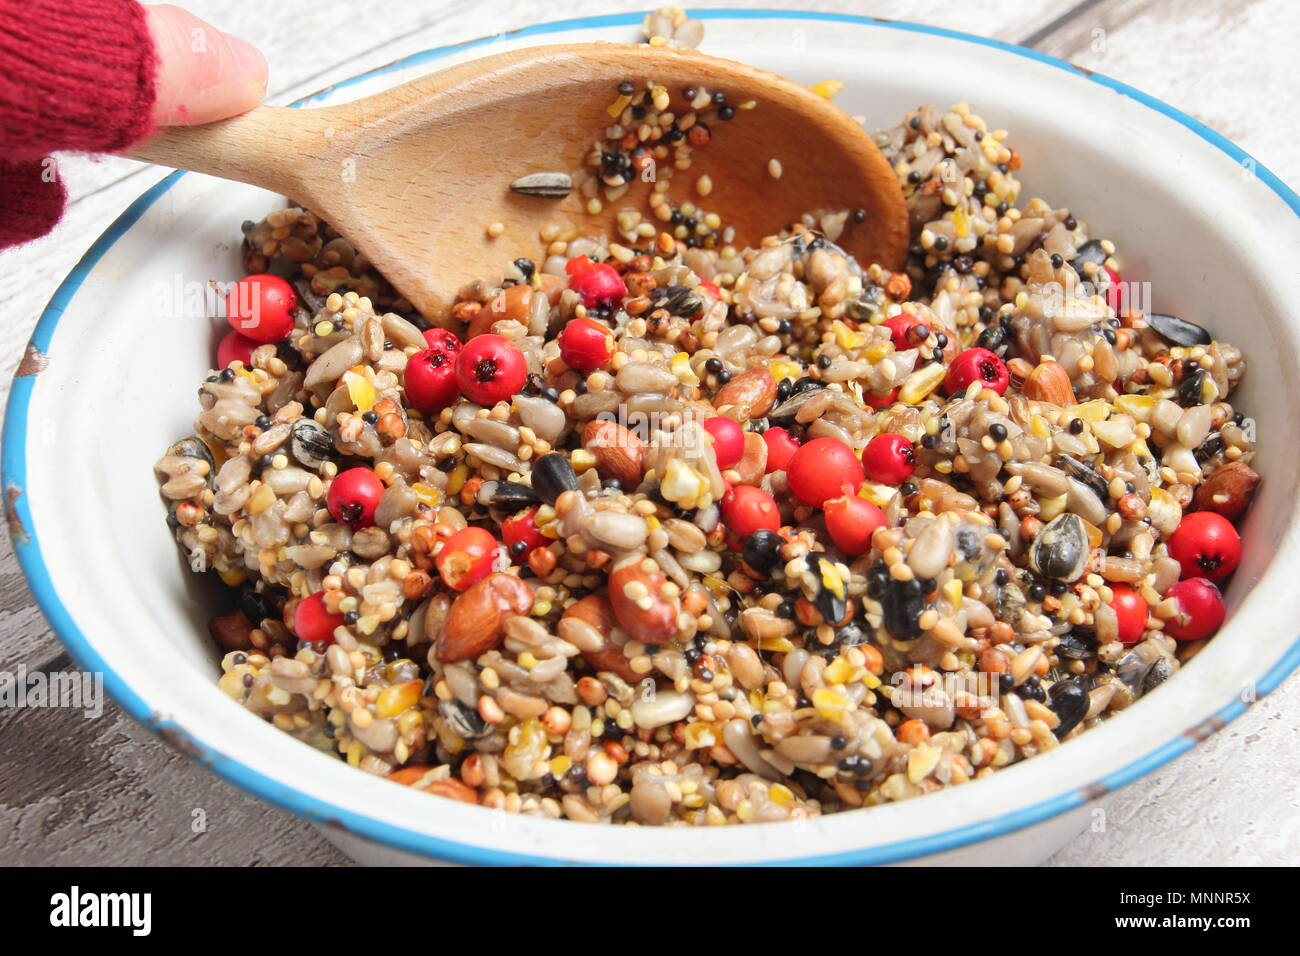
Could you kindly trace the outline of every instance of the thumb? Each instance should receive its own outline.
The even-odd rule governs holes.
[[[157,80],[153,119],[157,126],[203,124],[232,116],[249,110],[261,101],[267,86],[267,64],[261,53],[243,40],[223,33],[187,11],[170,4],[144,7],[157,58]]]

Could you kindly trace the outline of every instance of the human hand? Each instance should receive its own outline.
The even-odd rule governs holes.
[[[153,109],[153,121],[156,126],[193,125],[208,123],[247,111],[260,103],[266,91],[268,70],[265,58],[256,48],[241,39],[223,33],[184,9],[168,4],[144,7],[158,62],[156,94]]]

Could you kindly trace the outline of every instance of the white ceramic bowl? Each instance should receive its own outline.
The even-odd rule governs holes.
[[[1086,804],[1158,766],[1240,713],[1250,698],[1270,691],[1297,663],[1294,569],[1300,559],[1297,505],[1300,330],[1294,317],[1294,258],[1300,246],[1300,199],[1234,146],[1186,116],[1118,83],[1029,51],[930,28],[826,14],[707,11],[706,51],[759,65],[807,83],[830,77],[847,81],[838,103],[884,127],[916,103],[968,101],[995,124],[1009,129],[1023,155],[1026,192],[1072,208],[1120,245],[1129,275],[1151,280],[1158,309],[1202,322],[1245,350],[1251,370],[1233,402],[1257,420],[1262,490],[1245,527],[1245,555],[1228,595],[1233,614],[1220,636],[1171,681],[1116,718],[1058,750],[975,783],[920,799],[793,824],[701,829],[608,828],[511,816],[428,796],[358,772],[293,740],[232,703],[215,688],[218,664],[204,625],[216,595],[184,568],[165,524],[151,466],[170,442],[191,431],[197,385],[208,368],[219,325],[178,300],[210,280],[237,278],[239,222],[263,215],[278,199],[262,191],[190,174],[170,176],[145,194],[98,240],[56,294],[32,338],[45,370],[16,379],[7,414],[3,480],[19,557],[46,615],[82,667],[103,672],[109,692],[134,716],[245,790],[316,821],[356,856],[372,860],[431,858],[470,862],[734,863],[756,861],[854,863],[955,859],[1003,863],[1041,859],[1079,829]],[[437,67],[500,49],[540,43],[634,39],[636,16],[616,16],[533,27],[502,38],[419,54],[318,95],[316,102],[359,96]]]

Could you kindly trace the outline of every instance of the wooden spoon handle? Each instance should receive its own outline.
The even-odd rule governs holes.
[[[320,157],[328,152],[333,132],[329,110],[260,106],[239,116],[205,125],[165,128],[127,153],[133,158],[156,164],[208,174],[262,187],[302,201],[307,180],[303,173],[317,166]]]

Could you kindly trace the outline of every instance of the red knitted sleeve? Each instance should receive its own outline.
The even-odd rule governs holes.
[[[106,152],[121,150],[151,132],[151,111],[155,93],[155,57],[143,8],[132,0],[0,0],[0,157],[0,247],[37,237],[51,228],[61,212],[64,190],[41,161],[52,152],[64,150]]]

